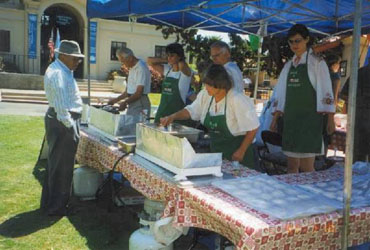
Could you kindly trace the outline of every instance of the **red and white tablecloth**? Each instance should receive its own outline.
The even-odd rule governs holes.
[[[307,217],[299,219],[283,221],[273,218],[268,215],[255,210],[246,204],[217,188],[212,186],[204,186],[202,187],[182,190],[176,211],[176,217],[175,225],[180,226],[187,226],[203,228],[214,231],[226,237],[234,243],[238,249],[341,249],[341,229],[343,225],[342,213],[335,212]],[[357,245],[370,241],[370,207],[358,209],[352,209],[350,219],[350,226],[349,245]],[[331,170],[311,173],[283,175],[276,177],[282,181],[294,184],[302,184],[333,180],[337,179],[343,176],[342,169],[335,168]]]
[[[210,185],[200,187],[182,188],[143,167],[127,157],[117,166],[117,170],[123,173],[126,178],[130,181],[132,186],[148,198],[166,202],[166,208],[163,216],[175,216],[175,226],[198,227],[210,230],[225,236],[235,244],[239,249],[341,249],[341,229],[343,225],[342,213],[335,212],[286,221],[281,221],[253,209],[246,204],[224,192]],[[82,131],[77,156],[79,162],[95,168],[101,171],[106,171],[112,168],[115,162],[122,154],[117,148],[101,141],[97,138]],[[351,210],[349,242],[350,245],[357,245],[370,241],[370,207]],[[337,167],[326,171],[276,176],[279,180],[293,184],[303,184],[324,181],[335,180],[343,176],[342,168]],[[235,170],[229,162],[224,162],[222,168],[223,172],[245,177],[259,173],[249,169]]]
[[[131,186],[148,198],[152,200],[162,201],[166,202],[166,207],[164,212],[164,216],[169,216],[174,215],[175,209],[177,205],[178,195],[181,188],[137,163],[132,160],[130,155],[121,160],[116,169],[124,175],[126,179],[130,181]],[[110,143],[100,140],[98,136],[86,132],[84,128],[81,131],[81,135],[76,157],[79,164],[86,165],[96,169],[102,172],[106,172],[112,169],[115,163],[123,154],[118,148]],[[244,168],[242,169],[235,169],[229,161],[223,161],[222,171],[237,176],[247,176],[251,174],[259,174],[256,171]]]

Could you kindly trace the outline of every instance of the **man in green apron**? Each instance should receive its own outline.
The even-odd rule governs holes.
[[[283,149],[284,151],[304,153],[315,153],[320,154],[322,149],[322,133],[323,115],[316,112],[316,93],[309,79],[307,71],[307,58],[305,64],[300,64],[296,67],[291,66],[288,75],[285,110],[284,111],[284,127],[282,139]]]
[[[289,61],[284,67],[280,75],[276,86],[277,106],[271,126],[271,130],[276,131],[277,119],[284,112],[283,120],[282,149],[284,154],[288,156],[288,173],[309,172],[314,171],[314,163],[316,155],[320,155],[324,154],[322,130],[323,122],[323,114],[327,114],[330,121],[327,125],[327,130],[329,134],[333,132],[333,118],[335,110],[334,100],[329,71],[326,62],[316,57],[308,46],[309,38],[309,31],[303,24],[295,24],[288,32],[288,41],[290,48],[294,54],[293,60]]]
[[[185,107],[185,103],[184,102],[181,98],[179,88],[179,81],[181,78],[181,74],[178,79],[173,77],[168,76],[169,70],[162,83],[162,88],[160,104],[155,117],[155,122],[159,123],[160,122],[160,118],[169,115],[178,111],[184,108]]]
[[[176,112],[184,108],[186,96],[189,90],[192,74],[191,70],[185,61],[185,56],[184,51],[181,45],[176,43],[167,45],[166,49],[167,57],[167,61],[163,58],[154,58],[152,57],[148,58],[147,62],[153,69],[164,77],[162,84],[162,90],[160,103],[155,118],[155,122],[160,123],[160,118]],[[182,124],[186,125],[190,125],[189,121],[181,121]],[[168,62],[168,64],[164,63]]]

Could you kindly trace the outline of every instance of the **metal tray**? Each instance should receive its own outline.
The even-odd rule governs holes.
[[[124,112],[118,114],[114,114],[105,110],[97,108],[91,105],[89,109],[90,111],[90,121],[89,125],[105,133],[111,137],[117,137],[129,135],[134,135],[135,133],[136,123],[139,122],[139,116],[128,115]]]
[[[129,153],[134,152],[136,145],[136,136],[122,136],[124,137],[119,137],[117,142],[118,142],[119,149],[124,152]]]
[[[197,129],[185,126],[180,124],[174,123],[173,123],[166,127],[161,125],[157,123],[146,123],[145,126],[152,128],[162,133],[167,133],[173,135],[177,137],[184,138],[184,137],[188,139],[188,141],[192,143],[196,143],[199,137],[199,135],[202,131]]]
[[[148,124],[138,123],[136,129],[137,146],[136,147],[135,153],[140,155],[147,159],[152,161],[172,171],[175,169],[198,169],[197,172],[201,168],[220,167],[222,163],[222,153],[197,153],[187,139],[186,135],[192,135],[201,130],[197,130],[180,125],[181,126],[171,130],[168,128],[167,129],[156,124]]]

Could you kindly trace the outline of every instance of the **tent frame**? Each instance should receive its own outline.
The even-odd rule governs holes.
[[[349,105],[347,121],[346,151],[343,196],[343,218],[344,220],[342,232],[342,249],[345,250],[348,246],[349,222],[350,207],[352,187],[352,168],[353,154],[356,99],[358,74],[358,63],[353,63],[359,61],[359,50],[360,44],[361,28],[370,27],[370,24],[365,26],[361,27],[361,15],[370,13],[370,8],[362,8],[362,0],[355,0],[355,8],[354,12],[341,17],[338,16],[338,8],[341,0],[336,0],[336,15],[332,18],[325,17],[319,13],[306,8],[302,4],[310,0],[303,0],[299,3],[292,3],[288,0],[281,0],[292,5],[284,10],[270,8],[268,10],[260,8],[252,3],[258,0],[245,0],[229,3],[221,4],[207,5],[208,0],[194,6],[180,10],[178,10],[136,15],[132,14],[112,17],[110,18],[129,17],[130,21],[139,19],[143,17],[149,18],[163,24],[181,28],[181,27],[172,24],[159,19],[153,16],[163,15],[180,12],[184,13],[190,11],[191,14],[205,19],[185,29],[209,29],[223,26],[228,27],[240,33],[257,35],[245,29],[247,27],[256,27],[261,25],[261,21],[267,23],[270,18],[274,17],[281,20],[280,24],[296,24],[278,15],[283,12],[294,14],[290,9],[297,8],[305,11],[309,14],[295,13],[305,17],[313,19],[306,19],[306,21],[334,21],[338,28],[338,22],[347,19],[354,18],[354,23],[353,28],[331,34],[314,29],[307,24],[308,28],[312,31],[327,36],[335,36],[353,31],[353,42],[351,58],[351,63],[349,91]],[[245,6],[251,6],[258,9],[262,12],[270,15],[264,19],[258,20],[259,24],[255,21],[251,22],[244,22]],[[243,6],[243,19],[242,23],[233,23],[219,16],[241,5]],[[90,85],[90,23],[91,17],[88,17],[88,103],[90,106]],[[214,15],[201,11],[201,9],[222,7],[223,6],[233,6],[222,13]],[[254,96],[257,97],[258,76],[260,60],[261,55],[260,50],[261,43],[260,41],[258,53],[258,64]],[[200,26],[208,21],[213,21],[216,25]],[[284,28],[283,30],[269,34],[273,35],[287,31]],[[271,21],[270,25],[276,24]],[[264,38],[260,34],[259,38]]]

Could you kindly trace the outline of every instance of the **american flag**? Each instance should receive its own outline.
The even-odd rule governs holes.
[[[52,28],[50,37],[48,43],[48,47],[50,51],[49,56],[49,62],[53,62],[52,61],[54,57],[54,41],[53,28]]]

